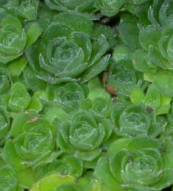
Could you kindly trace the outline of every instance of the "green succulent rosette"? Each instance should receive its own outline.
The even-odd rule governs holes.
[[[54,102],[56,104],[61,106],[65,111],[70,112],[74,110],[75,109],[77,110],[79,107],[81,102],[83,102],[86,98],[88,94],[89,91],[87,85],[82,85],[76,82],[71,82],[64,84],[60,85],[56,85],[50,86],[48,88],[48,92],[50,100]]]
[[[12,168],[2,160],[0,162],[0,189],[3,191],[7,191],[5,190],[12,191],[22,191],[24,190],[20,187],[18,179],[17,180],[17,175],[14,169]]]
[[[29,188],[34,182],[36,177],[34,171],[38,167],[44,164],[50,163],[52,161],[57,157],[59,153],[58,148],[56,151],[55,140],[55,134],[54,127],[47,122],[44,118],[34,113],[20,113],[22,114],[17,114],[14,118],[10,132],[7,140],[3,149],[3,155],[5,159],[16,171],[18,175],[20,182],[25,188]]]
[[[9,93],[8,104],[7,106],[10,111],[17,112],[21,112],[23,111],[28,107],[31,100],[31,97],[26,88],[24,84],[20,82],[17,82],[13,84],[12,85]]]
[[[155,112],[151,109],[153,108],[146,107],[143,105],[137,105],[129,104],[128,106],[120,105],[118,109],[118,105],[117,103],[114,110],[113,117],[115,124],[115,131],[117,135],[125,137],[144,137],[142,136],[156,137],[163,133],[167,124],[167,119],[162,116],[156,116]]]
[[[163,155],[163,148],[161,144],[160,144],[158,140],[147,138],[149,137],[143,137],[145,138],[121,139],[117,140],[111,145],[107,156],[100,159],[98,162],[95,172],[96,177],[106,185],[108,186],[108,190],[112,191],[114,190],[118,190],[122,191],[126,190],[143,191],[145,190],[150,191],[159,191],[171,185],[173,181],[172,174],[172,166],[170,163],[170,156],[165,153]]]
[[[7,10],[13,14],[22,18],[26,20],[27,21],[29,21],[36,20],[37,16],[37,12],[39,4],[39,1],[37,0],[7,0],[4,6]]]
[[[27,36],[22,24],[18,18],[14,16],[9,13],[4,9],[0,8],[0,63],[2,64],[6,64],[11,61],[17,58],[23,54],[24,49],[26,45],[27,40]]]
[[[71,154],[77,158],[81,159],[87,163],[91,163],[97,159],[101,154],[102,152],[103,144],[107,142],[109,139],[112,133],[112,129],[113,129],[111,120],[109,119],[103,118],[102,116],[95,112],[84,110],[80,110],[75,112],[65,120],[66,119],[57,122],[57,144],[63,152]]]
[[[83,15],[75,13],[61,13],[55,17],[44,33],[41,39],[25,52],[30,66],[34,72],[37,78],[46,82],[50,84],[56,84],[69,81],[72,81],[76,79],[84,81],[87,81],[94,77],[106,69],[107,65],[108,65],[109,55],[104,56],[109,48],[109,45],[106,38],[103,34],[100,34],[100,37],[96,39],[92,39],[91,34],[93,26],[93,22]],[[68,19],[70,16],[71,20]]]
[[[149,23],[145,25],[141,23],[139,25],[139,41],[140,45],[134,53],[133,60],[133,64],[135,69],[139,71],[144,73],[144,79],[152,83],[160,92],[164,96],[168,96],[172,97],[173,94],[171,90],[172,90],[172,35],[173,25],[171,20],[172,18],[172,9],[173,5],[172,1],[168,1],[153,1],[153,5],[148,10],[148,19]]]

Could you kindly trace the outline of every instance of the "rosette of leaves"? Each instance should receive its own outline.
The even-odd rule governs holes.
[[[134,10],[136,11],[131,13],[135,14],[133,13],[138,13],[138,9],[142,10],[140,8],[140,6],[144,6],[148,1],[149,0],[138,0],[140,1],[134,0],[96,0],[96,5],[95,5],[97,9],[101,11],[102,14],[110,17],[115,15],[119,13],[120,11],[131,10],[129,11]]]
[[[56,153],[55,140],[55,135],[54,127],[47,122],[44,118],[33,113],[23,113],[17,114],[14,118],[8,140],[6,140],[5,145],[3,149],[3,155],[5,159],[16,171],[18,175],[20,182],[23,186],[23,187],[28,188],[32,185],[35,180],[35,175],[34,170],[41,165],[49,163],[55,159],[58,154],[58,150]]]
[[[27,21],[29,21],[36,20],[37,16],[37,11],[39,3],[39,1],[37,0],[7,0],[5,5],[4,6],[5,8],[13,14],[22,18],[26,20]]]
[[[170,156],[165,153],[163,155],[163,146],[157,140],[148,138],[149,137],[143,137],[145,138],[121,139],[114,142],[110,147],[108,154],[108,156],[101,158],[98,162],[95,172],[96,177],[106,185],[110,191],[116,190],[123,191],[127,190],[142,191],[146,190],[149,191],[159,191],[171,185],[173,181],[172,172],[172,165],[170,162]]]
[[[27,40],[27,36],[22,24],[18,18],[10,14],[4,9],[0,8],[0,62],[1,64],[5,64],[17,58],[23,54],[23,51],[26,45]]]
[[[103,116],[98,113],[91,111],[84,110],[80,110],[75,112],[74,112],[67,118],[57,123],[58,128],[57,131],[57,144],[63,152],[71,154],[76,157],[86,162],[86,164],[93,166],[92,165],[92,164],[101,154],[103,146],[109,139],[112,133],[112,123],[109,119],[105,118],[104,120]]]
[[[139,41],[143,51],[144,59],[140,60],[143,61],[146,66],[146,70],[159,68],[162,69],[166,69],[171,70],[172,68],[172,58],[171,49],[172,51],[171,43],[173,26],[171,20],[172,16],[171,9],[173,5],[170,1],[163,1],[162,5],[159,8],[155,5],[153,8],[149,9],[149,20],[151,24],[150,24],[146,26],[140,26],[139,31]],[[159,20],[155,15],[155,11],[159,12]],[[137,55],[137,59],[138,58],[142,53],[139,55]],[[144,61],[146,58],[146,64]],[[137,67],[137,63],[135,66]],[[167,22],[164,21],[167,20]]]
[[[39,181],[34,184],[31,190],[32,191],[54,191],[52,190],[61,191],[96,191],[101,191],[103,190],[99,181],[95,179],[92,177],[87,177],[83,178],[78,181],[72,176],[63,176],[56,173],[54,173],[43,178]]]
[[[162,133],[164,131],[167,124],[166,120],[164,117],[156,116],[155,112],[150,107],[146,107],[143,105],[135,105],[131,104],[125,105],[121,105],[115,104],[114,109],[113,117],[115,124],[115,130],[116,134],[121,136],[128,137],[141,137],[145,136],[156,137]]]
[[[71,82],[64,84],[60,85],[56,85],[50,86],[48,88],[48,93],[51,101],[52,101],[56,104],[60,105],[65,111],[69,112],[79,108],[81,102],[83,102],[86,98],[88,94],[88,87],[85,85],[80,85],[79,83],[75,82]]]
[[[30,48],[26,51],[26,55],[29,62],[30,66],[34,72],[37,78],[42,80],[51,84],[56,84],[77,79],[82,79],[82,81],[87,81],[97,75],[105,69],[109,63],[109,55],[104,56],[108,49],[109,49],[109,45],[106,38],[103,34],[100,34],[99,38],[95,39],[89,34],[92,32],[93,22],[83,15],[75,13],[59,13],[45,31],[41,39]]]
[[[15,82],[17,83],[14,83],[11,87],[9,94],[8,103],[8,108],[10,111],[17,112],[23,111],[29,106],[31,99],[31,97],[26,88],[24,84],[20,82]]]
[[[0,190],[4,191],[8,190],[9,191],[23,191],[23,189],[19,186],[19,182],[17,178],[16,172],[7,164],[2,160],[1,159],[0,164]]]
[[[172,1],[166,1],[159,1],[161,2],[154,1],[153,5],[148,11],[148,18],[150,22],[148,25],[139,25],[139,40],[141,48],[139,48],[134,52],[133,61],[134,68],[139,71],[144,73],[145,80],[152,82],[160,92],[163,95],[172,97],[173,94],[171,90],[172,88],[172,80],[171,82],[172,74],[172,59],[173,61],[172,52],[172,33],[173,29],[172,16],[173,12],[172,11],[173,4]]]
[[[94,1],[92,0],[81,1],[79,0],[70,0],[66,1],[62,0],[45,0],[45,2],[48,7],[53,10],[62,11],[68,11],[70,10],[80,12],[89,12],[94,11]]]
[[[105,25],[104,23],[100,24],[101,23],[96,23],[94,26],[94,30],[92,34],[93,34],[94,38],[99,38],[100,34],[104,34],[106,37],[108,41],[110,46],[110,50],[112,50],[117,44],[117,34],[116,27],[114,26]]]

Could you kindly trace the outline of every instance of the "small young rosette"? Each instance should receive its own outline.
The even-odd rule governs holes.
[[[162,133],[165,129],[167,123],[165,118],[160,116],[156,116],[155,112],[151,109],[153,108],[146,107],[143,105],[137,105],[129,104],[128,106],[122,105],[120,105],[116,104],[114,110],[113,117],[115,124],[115,131],[117,135],[127,137],[140,137],[145,136],[156,137]]]
[[[8,165],[6,164],[2,161],[0,165],[0,190],[3,191],[23,191],[23,189],[19,186],[19,182],[17,178],[17,174],[16,174],[15,170]]]
[[[57,134],[57,144],[63,152],[67,153],[71,153],[74,156],[84,161],[91,162],[97,159],[101,154],[103,146],[110,137],[112,133],[112,124],[110,120],[104,118],[96,113],[91,111],[82,110],[80,111],[74,112],[71,117],[65,121],[57,124],[58,125]]]
[[[33,182],[35,178],[34,172],[35,168],[41,165],[46,164],[50,162],[56,158],[58,154],[58,149],[56,151],[54,130],[53,126],[48,123],[45,119],[40,116],[36,115],[33,113],[22,113],[15,116],[12,127],[7,140],[4,147],[3,151],[3,155],[5,159],[17,172],[20,179],[21,184],[23,184],[25,188],[28,188]]]
[[[4,9],[0,8],[0,63],[2,64],[6,64],[11,61],[17,58],[23,54],[24,49],[26,45],[27,40],[27,36],[22,24],[18,18],[10,14]]]
[[[83,102],[86,98],[88,94],[88,89],[86,85],[82,85],[78,83],[74,82],[70,82],[65,84],[60,85],[56,85],[50,86],[48,88],[48,92],[50,99],[51,100],[52,100],[55,105],[60,105],[65,111],[69,112],[75,110],[73,109],[77,110],[79,107],[81,102]]]

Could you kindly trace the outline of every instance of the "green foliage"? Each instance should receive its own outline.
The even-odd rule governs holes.
[[[173,0],[0,0],[0,191],[165,191],[173,186],[173,64]]]

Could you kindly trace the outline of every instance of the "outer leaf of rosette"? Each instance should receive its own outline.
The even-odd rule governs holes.
[[[33,70],[28,66],[24,69],[23,74],[21,81],[23,81],[23,82],[27,88],[28,89],[35,91],[33,92],[37,91],[44,90],[46,89],[46,83],[43,81],[38,79],[35,74]]]
[[[85,176],[79,179],[79,183],[78,186],[80,190],[85,191],[105,191],[106,189],[106,187],[97,179],[92,175],[90,174],[86,174]]]
[[[139,41],[138,39],[139,29],[138,29],[136,17],[132,16],[128,14],[126,14],[122,16],[120,23],[118,27],[118,30],[120,34],[120,37],[122,41],[125,45],[131,49],[137,49],[135,48],[139,47]]]
[[[139,39],[140,45],[141,45],[143,49],[147,51],[150,45],[154,46],[155,47],[156,47],[161,35],[161,29],[156,26],[150,25],[146,26],[148,27],[144,27],[140,25],[139,26]]]
[[[88,68],[82,77],[82,81],[83,83],[87,82],[92,79],[98,75],[102,72],[106,70],[110,63],[110,56],[109,54],[105,56],[101,59],[101,60],[97,62],[92,66]]]
[[[10,75],[14,77],[19,77],[25,68],[27,64],[27,60],[23,57],[20,57],[20,58],[13,61],[9,63],[8,68]]]
[[[71,176],[64,176],[57,174],[51,174],[53,175],[49,175],[45,177],[33,185],[32,189],[29,191],[52,191],[57,189],[55,188],[58,188],[63,185],[74,184],[75,182],[75,178]]]
[[[73,31],[79,32],[83,32],[89,34],[91,34],[93,30],[93,23],[91,19],[84,15],[79,13],[72,12],[69,12],[65,13],[61,13],[57,15],[54,19],[54,21],[58,23],[69,27]]]
[[[25,27],[25,28],[27,35],[27,45],[25,46],[29,47],[38,40],[38,39],[42,33],[42,29],[38,22],[32,22],[28,23]]]
[[[126,191],[121,187],[121,183],[115,180],[112,175],[109,168],[109,163],[107,158],[105,157],[101,157],[97,163],[94,174],[94,175],[103,185],[103,187],[107,188],[104,190],[111,191]]]
[[[168,96],[172,97],[173,95],[173,76],[171,71],[170,71],[163,70],[159,71],[156,73],[155,74],[153,77],[153,83],[159,91],[160,91],[161,95]]]
[[[144,99],[143,98],[143,103],[147,106],[151,107],[156,110],[156,113],[159,114],[165,114],[169,112],[170,107],[171,97],[167,96],[165,96],[161,95],[161,94],[157,87],[152,84],[151,84],[148,89]]]
[[[60,0],[56,1],[56,2],[52,0],[46,0],[45,2],[48,7],[53,10],[64,11],[72,10],[77,11],[89,11],[93,9],[93,4],[94,4],[93,0],[87,0],[83,2],[82,2],[79,0],[72,0],[65,2],[64,2]]]
[[[110,99],[110,95],[104,90],[100,81],[99,82],[99,77],[98,79],[97,77],[93,79],[88,82],[88,86],[89,90],[88,98],[93,101],[98,98],[100,97],[101,98],[108,100]]]
[[[102,14],[107,16],[110,17],[116,15],[121,9],[124,5],[126,1],[124,0],[118,0],[114,1],[114,0],[113,1],[105,0],[97,0],[96,3],[96,8],[100,10]]]
[[[0,67],[0,91],[1,95],[5,93],[7,93],[7,92],[10,88],[11,83],[11,79],[9,75],[8,70],[6,67]]]
[[[137,49],[137,51],[136,49],[132,55],[132,59],[133,65],[135,70],[142,72],[151,72],[151,70],[156,70],[157,66],[151,65],[148,64],[148,56],[147,52],[141,49]]]
[[[148,1],[149,0],[133,0],[134,5],[135,4],[139,4],[139,5],[144,3]]]

